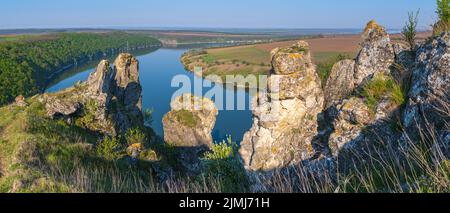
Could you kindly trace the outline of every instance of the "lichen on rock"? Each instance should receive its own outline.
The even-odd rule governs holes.
[[[393,47],[389,36],[386,32],[384,28],[379,25],[374,21],[370,21],[367,26],[362,36],[363,40],[361,44],[361,49],[357,57],[355,66],[354,81],[355,87],[356,87],[374,75],[374,74],[382,72],[388,74],[390,73],[390,69],[389,69],[395,60],[395,56]]]
[[[450,89],[450,30],[437,37],[429,42],[422,45],[418,48],[416,60],[412,75],[412,83],[408,102],[403,117],[403,124],[411,136],[417,135],[417,127],[434,128],[438,133],[443,134],[443,138],[448,137],[448,125],[450,121],[448,116],[450,99],[449,93]]]

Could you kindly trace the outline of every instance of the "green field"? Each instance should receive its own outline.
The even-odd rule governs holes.
[[[249,62],[249,63],[256,64],[266,63],[270,61],[270,52],[259,49],[254,45],[248,46],[224,48],[211,49],[207,50],[208,56],[212,57],[216,61],[233,61],[233,60]]]
[[[270,54],[271,50],[279,45],[282,48],[296,41],[289,41],[287,42],[282,42],[262,44],[237,46],[235,47],[211,48],[200,51],[192,51],[185,53],[182,57],[182,61],[186,69],[192,71],[197,67],[203,67],[203,76],[212,75],[220,75],[224,81],[227,75],[241,75],[246,76],[250,74],[260,75],[269,73],[271,68]],[[332,51],[316,51],[312,50],[312,60],[317,66],[317,71],[323,82],[325,82],[334,64],[338,61],[347,58],[351,58],[355,53]]]

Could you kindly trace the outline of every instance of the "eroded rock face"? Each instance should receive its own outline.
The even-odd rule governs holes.
[[[352,148],[363,143],[378,140],[373,134],[368,134],[367,131],[377,132],[382,135],[391,131],[384,128],[385,124],[393,115],[398,106],[388,97],[382,98],[373,111],[369,110],[363,98],[359,98],[362,87],[376,76],[387,76],[391,75],[391,70],[395,62],[401,65],[398,69],[402,72],[407,72],[408,66],[410,66],[410,53],[408,49],[401,45],[392,45],[389,37],[384,28],[379,25],[374,21],[370,21],[367,25],[362,37],[361,49],[355,60],[347,60],[341,61],[335,64],[329,78],[325,88],[326,100],[326,113],[329,123],[333,124],[328,141],[328,145],[335,156],[343,149]],[[400,83],[405,73],[399,73],[397,79]],[[349,97],[351,95],[356,97]]]
[[[327,81],[324,91],[326,103],[326,108],[328,108],[339,103],[341,100],[351,94],[355,88],[354,78],[355,66],[355,60],[344,60],[335,64],[332,69],[331,73]]]
[[[430,42],[419,47],[417,54],[415,67],[413,69],[413,76],[411,88],[409,95],[409,100],[403,118],[403,123],[411,135],[417,135],[416,127],[421,126],[426,126],[424,118],[438,131],[442,131],[448,135],[449,112],[448,107],[450,100],[449,94],[450,88],[450,32],[446,32]]]
[[[369,108],[365,104],[363,99],[354,97],[354,98],[347,99],[337,106],[338,113],[336,118],[333,123],[334,127],[334,132],[330,135],[329,142],[329,146],[333,154],[335,155],[339,154],[340,150],[346,148],[350,148],[355,145],[356,141],[360,140],[364,137],[362,133],[363,128],[371,122],[373,121],[373,117],[370,112]]]
[[[131,54],[120,54],[115,62],[115,68],[111,69],[110,64],[106,59],[100,62],[95,72],[91,73],[87,81],[77,84],[73,87],[54,94],[45,94],[43,100],[46,106],[48,116],[52,118],[63,118],[70,122],[75,121],[75,123],[93,131],[115,136],[119,134],[125,134],[128,129],[144,125],[143,124],[141,93],[142,90],[139,82],[138,61]]]
[[[172,101],[171,106],[171,111],[165,115],[163,119],[164,133],[164,140],[173,146],[178,149],[179,161],[184,167],[188,173],[197,173],[200,169],[200,163],[199,159],[203,153],[211,148],[213,144],[212,131],[215,125],[218,110],[213,102],[206,98],[201,98],[194,96],[191,94],[185,94]]]
[[[142,111],[142,88],[139,79],[139,63],[135,57],[130,54],[120,54],[115,61],[114,66],[115,73],[114,80],[114,86],[112,90],[114,97],[112,100],[112,106],[116,112],[112,114],[118,129],[122,132],[126,132],[131,127],[135,127],[141,125],[144,121]]]
[[[259,97],[254,101],[253,118],[254,123],[250,131],[245,134],[244,139],[241,145],[240,153],[247,169],[253,171],[268,171],[284,167],[290,164],[309,158],[314,152],[312,146],[313,137],[317,134],[317,118],[319,113],[323,110],[324,98],[320,80],[312,65],[309,51],[307,43],[302,41],[289,48],[281,49],[275,49],[272,53],[273,72],[268,80],[267,93],[260,93]]]
[[[363,40],[361,44],[361,49],[357,57],[355,66],[354,83],[356,87],[369,78],[371,78],[374,74],[379,73],[384,73],[389,74],[390,72],[389,67],[394,63],[395,57],[394,50],[389,37],[384,28],[376,23],[375,21],[370,21],[367,25],[365,30],[362,36]]]

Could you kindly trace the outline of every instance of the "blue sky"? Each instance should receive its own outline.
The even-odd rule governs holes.
[[[421,10],[419,28],[425,28],[432,24],[436,18],[435,11],[435,0],[70,0],[1,0],[0,7],[0,28],[48,28],[71,27],[203,27],[226,28],[362,28],[370,19],[374,19],[388,28],[400,28],[406,20],[408,11]]]

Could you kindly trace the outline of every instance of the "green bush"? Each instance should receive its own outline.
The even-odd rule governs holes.
[[[433,26],[433,34],[436,36],[440,35],[442,32],[447,31],[450,29],[450,1],[448,0],[437,0],[437,10],[436,12],[439,18],[438,22]]]
[[[128,130],[125,135],[125,139],[128,145],[137,144],[142,143],[140,144],[144,144],[146,140],[146,136],[144,132],[140,129],[138,128],[134,128]]]
[[[240,192],[244,191],[248,183],[245,171],[239,159],[238,149],[238,145],[229,137],[227,141],[223,141],[212,146],[211,152],[205,154],[205,155],[202,159],[202,163],[205,168],[203,175],[218,180],[219,184],[220,191],[227,192]]]
[[[410,46],[410,50],[413,51],[415,50],[416,46],[416,35],[417,31],[416,30],[418,23],[419,10],[415,13],[412,12],[408,13],[408,20],[406,24],[403,28],[402,32],[403,38]]]
[[[151,126],[153,122],[153,115],[154,109],[146,109],[143,111],[144,123],[145,125],[149,127],[151,127]]]
[[[121,155],[120,156],[119,151],[121,147],[120,141],[115,138],[113,138],[106,136],[103,140],[98,143],[96,147],[96,152],[98,156],[107,160],[115,160],[119,159]]]

